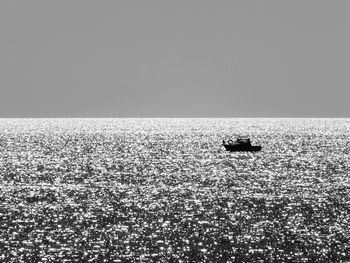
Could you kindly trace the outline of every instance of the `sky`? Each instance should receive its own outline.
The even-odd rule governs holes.
[[[0,117],[326,117],[350,117],[350,0],[295,0],[291,1],[271,0],[175,0],[109,0],[61,0],[57,1],[37,0],[1,0],[0,8]]]

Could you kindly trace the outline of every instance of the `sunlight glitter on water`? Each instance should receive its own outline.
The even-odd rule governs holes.
[[[105,259],[136,262],[143,261],[165,261],[212,262],[222,258],[228,261],[252,261],[277,259],[296,262],[317,262],[347,260],[350,247],[350,214],[349,179],[350,119],[0,119],[1,231],[1,257],[6,261],[16,258],[20,262],[31,262],[87,260],[98,262]],[[256,153],[227,153],[221,145],[222,139],[249,134],[253,144],[262,145],[263,151]]]

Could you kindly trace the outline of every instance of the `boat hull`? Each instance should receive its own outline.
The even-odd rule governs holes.
[[[224,144],[224,146],[227,151],[234,152],[240,152],[245,151],[254,152],[261,151],[262,147],[263,146],[256,146],[236,145]]]

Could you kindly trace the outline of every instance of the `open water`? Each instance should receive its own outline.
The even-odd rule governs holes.
[[[350,130],[350,119],[0,119],[0,262],[344,262],[350,260],[350,180],[349,176]],[[249,135],[253,144],[263,145],[262,151],[254,153],[227,153],[221,144],[224,140],[238,135]]]

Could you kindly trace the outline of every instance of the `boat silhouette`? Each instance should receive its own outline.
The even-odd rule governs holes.
[[[223,140],[223,145],[227,151],[232,151],[230,152],[239,151],[253,151],[251,152],[260,151],[262,148],[262,146],[255,146],[251,145],[251,143],[250,138],[238,137],[235,141],[231,140],[231,139],[226,142],[227,141]]]

